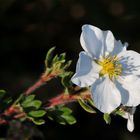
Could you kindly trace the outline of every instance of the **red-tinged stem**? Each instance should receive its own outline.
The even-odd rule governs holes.
[[[12,106],[5,110],[5,112],[0,115],[0,124],[3,124],[8,122],[2,117],[5,116],[10,116],[15,113],[14,118],[15,119],[21,118],[25,116],[26,115],[25,112],[21,112],[20,108],[17,106],[15,106],[17,101],[18,101],[20,100],[22,96],[17,99],[19,100],[16,100],[16,101]],[[26,90],[22,95],[26,95],[26,96],[30,94],[43,85],[50,80],[56,77],[56,75],[51,74],[47,75],[43,74],[45,75],[42,75],[40,79],[33,85]]]
[[[33,92],[40,87],[45,83],[41,78],[40,80],[39,80],[32,86],[27,89],[24,94],[27,95],[31,94]]]
[[[15,114],[14,119],[22,118],[23,117],[23,113],[24,113],[24,117],[25,115],[25,113],[24,112],[21,112],[19,107],[17,106],[13,106],[9,107],[2,115],[1,113],[0,120],[0,124],[5,124],[9,122],[6,120],[5,121],[5,117],[8,117],[14,114]],[[21,114],[22,114],[22,115],[21,116]]]
[[[28,95],[35,91],[35,90],[39,88],[47,82],[52,79],[55,78],[55,75],[50,75],[52,74],[45,76],[43,76],[33,85],[27,89],[24,93],[24,95]]]
[[[46,106],[46,109],[49,107],[55,106],[61,104],[65,104],[76,101],[80,99],[87,100],[91,98],[90,93],[89,91],[82,91],[84,92],[79,91],[80,93],[76,95],[68,95],[62,94],[49,100],[50,103],[47,108]]]
[[[13,117],[16,119],[22,118],[26,116],[26,113],[24,112],[21,113],[16,115]]]

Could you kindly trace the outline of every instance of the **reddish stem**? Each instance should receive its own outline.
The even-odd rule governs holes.
[[[80,94],[74,95],[68,95],[62,94],[49,100],[50,103],[48,107],[50,107],[61,104],[65,104],[71,102],[77,101],[79,99],[87,100],[91,98],[89,91],[83,91],[85,92],[80,92]]]
[[[43,85],[48,81],[56,77],[54,76],[56,75],[50,75],[52,74],[46,76],[46,75],[41,76],[41,78],[33,85],[26,90],[24,94],[27,95],[31,94],[33,92],[37,89],[41,87]]]
[[[5,124],[9,122],[4,118],[7,117],[14,115],[14,117],[12,118],[16,119],[24,117],[25,116],[25,113],[23,112],[20,111],[20,108],[17,106],[12,106],[8,108],[5,112],[0,115],[0,124]],[[23,113],[24,113],[24,116],[23,117]],[[22,114],[22,115],[21,116],[21,114]]]
[[[32,86],[27,89],[24,94],[27,95],[28,95],[35,91],[37,88],[41,87],[44,83],[45,82],[41,79],[39,80]]]
[[[16,119],[22,118],[26,116],[26,114],[27,113],[23,112],[21,113],[20,113],[14,116],[15,120]]]

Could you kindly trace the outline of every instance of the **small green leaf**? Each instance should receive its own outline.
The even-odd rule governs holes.
[[[63,118],[64,118],[67,123],[71,125],[76,123],[76,119],[71,115],[64,114],[60,116]]]
[[[96,112],[92,107],[85,103],[86,102],[82,99],[79,99],[78,101],[82,108],[86,111],[90,113],[96,113]]]
[[[21,103],[23,107],[26,107],[27,104],[34,100],[35,96],[36,95],[29,95],[29,97],[28,95],[22,103]]]
[[[42,104],[43,103],[39,100],[33,100],[32,102],[28,102],[22,103],[22,106],[25,108],[32,107],[36,107],[34,108],[39,109]]]
[[[66,54],[67,53],[62,53],[61,55],[60,53],[59,60],[59,61],[64,60],[65,60]]]
[[[36,111],[30,111],[28,114],[31,116],[36,118],[44,116],[46,113],[46,111],[42,110],[38,110]]]
[[[41,119],[37,119],[30,117],[26,117],[29,119],[35,124],[37,125],[41,125],[45,123],[45,120]]]
[[[70,108],[66,107],[62,107],[58,109],[63,112],[64,115],[67,115],[72,113],[72,110]]]
[[[67,61],[67,62],[63,68],[64,69],[68,69],[70,66],[72,62],[72,60],[71,60]]]
[[[76,123],[76,119],[71,115],[72,111],[70,108],[66,107],[62,106],[64,105],[58,105],[60,106],[56,106],[51,109],[50,108],[47,112],[47,116],[50,120],[54,120],[58,122],[58,123],[63,125],[70,124],[70,125]]]
[[[103,117],[106,123],[106,124],[110,124],[111,122],[111,118],[109,114],[108,113],[104,113]]]
[[[34,118],[33,122],[34,124],[39,125],[45,124],[45,120],[42,119],[36,120]]]
[[[71,80],[70,80],[73,74],[73,72],[69,71],[71,72],[64,72],[61,76],[60,74],[61,80],[62,85],[66,88],[66,87],[70,87],[72,85]]]
[[[46,56],[45,63],[46,67],[50,67],[52,56],[55,49],[55,47],[53,47],[49,49]]]
[[[48,115],[47,116],[50,120],[54,120],[54,118],[52,116]]]
[[[56,63],[58,60],[58,55],[55,55],[55,56],[52,61],[52,63]]]
[[[92,99],[89,99],[87,100],[88,102],[91,106],[95,107],[94,103]]]
[[[0,90],[0,99],[1,99],[5,96],[6,92],[5,90]]]
[[[36,95],[30,95],[26,97],[26,101],[30,102],[30,101],[34,100],[35,96]]]
[[[60,116],[56,116],[55,119],[58,123],[62,125],[66,125],[66,122],[64,118]]]

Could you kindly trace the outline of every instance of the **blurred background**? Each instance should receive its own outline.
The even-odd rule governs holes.
[[[0,89],[5,89],[13,96],[17,95],[22,92],[35,82],[43,71],[44,69],[44,61],[47,50],[56,45],[56,53],[67,52],[67,58],[73,60],[71,70],[75,72],[75,65],[78,58],[78,54],[82,49],[80,45],[79,38],[81,31],[81,26],[84,24],[91,24],[105,30],[111,30],[114,34],[116,38],[129,43],[129,48],[139,52],[140,53],[140,0],[0,0]],[[53,140],[67,140],[85,138],[83,139],[104,140],[104,139],[111,140],[140,140],[140,109],[138,106],[135,116],[135,129],[133,133],[129,133],[126,128],[126,120],[119,117],[112,117],[112,124],[107,126],[102,118],[102,114],[98,112],[98,114],[89,114],[82,110],[77,103],[74,103],[69,106],[74,109],[74,114],[77,119],[77,124],[70,126],[63,126],[46,119],[46,124],[42,126],[39,126],[33,129],[34,126],[31,125],[27,127],[27,131],[32,129],[36,133],[39,135],[32,139],[38,139]],[[39,93],[38,98],[46,100],[57,93],[52,92],[52,89],[56,89],[61,90],[60,84],[57,86],[58,81],[54,81],[47,86],[37,91]],[[8,126],[0,126],[0,137],[5,137]]]

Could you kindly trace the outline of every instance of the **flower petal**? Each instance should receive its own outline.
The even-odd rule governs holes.
[[[87,52],[81,52],[79,56],[79,59],[77,63],[76,71],[75,75],[71,78],[73,79],[71,79],[73,83],[81,87],[84,87],[89,86],[94,83],[95,80],[99,77],[99,73],[100,69],[101,69],[99,65],[90,58],[86,53]]]
[[[90,25],[83,25],[82,27],[82,31],[80,39],[81,44],[84,50],[90,54],[93,58],[99,58],[103,51],[104,47],[103,44],[104,46],[104,36],[102,30],[101,30],[98,28],[94,26]]]
[[[118,56],[119,59],[120,57],[120,63],[122,64],[123,68],[124,69],[122,74],[124,75],[128,75],[132,74],[136,75],[140,75],[140,54],[134,51],[125,51],[121,52]]]
[[[126,41],[123,45],[122,43],[119,39],[118,41],[115,41],[114,48],[112,52],[111,51],[111,55],[117,55],[122,52],[127,50],[128,44]]]
[[[121,97],[119,92],[112,81],[107,77],[105,77],[98,79],[92,86],[91,90],[92,94],[92,97],[96,107],[102,112],[105,113],[110,113],[114,110],[120,105],[121,101]]]
[[[125,51],[128,45],[127,43],[123,44],[122,43],[120,40],[117,41],[114,36],[112,32],[109,30],[105,31],[103,31],[104,37],[104,55],[109,54],[113,56],[113,55],[117,55],[118,54],[122,51]]]
[[[117,88],[120,90],[123,100],[122,98],[122,104],[126,106],[136,106],[140,104],[140,78],[138,76],[132,75],[127,75],[129,76],[124,76],[120,79],[118,79],[122,86],[122,90],[121,88]],[[124,90],[126,92],[123,92],[123,88]]]
[[[134,129],[134,121],[133,121],[135,110],[136,112],[136,107],[126,107],[126,111],[128,112],[124,112],[126,113],[121,116],[126,119],[127,119],[127,128],[131,133]]]
[[[134,129],[134,120],[133,122],[134,116],[130,114],[128,114],[127,127],[127,128],[131,133]]]
[[[105,49],[104,47],[104,52],[105,52],[109,53],[113,51],[115,42],[116,41],[111,31],[107,30],[109,31],[103,31],[104,35],[104,40],[105,46],[104,44]]]

